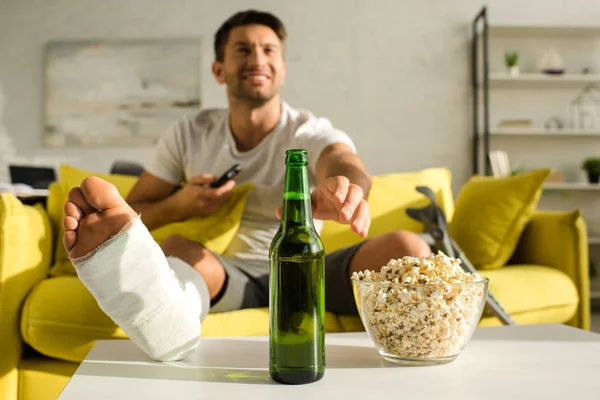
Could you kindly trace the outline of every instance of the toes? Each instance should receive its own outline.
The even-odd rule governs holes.
[[[80,211],[81,211],[85,214],[88,214],[96,210],[87,202],[87,201],[82,191],[79,187],[74,187],[76,188],[71,189],[68,194],[68,201],[78,207]],[[66,204],[65,206],[65,213],[66,211]]]
[[[69,230],[71,231],[65,231],[63,235],[63,244],[67,252],[70,252],[75,245],[77,240],[77,236],[75,231]]]
[[[84,217],[84,214],[82,210],[75,204],[69,201],[65,203],[64,208],[65,216],[69,216],[75,218],[73,219],[79,220]]]
[[[70,216],[66,216],[63,220],[63,226],[66,232],[67,231],[74,231],[78,229],[79,223],[77,219],[73,217]]]
[[[82,182],[80,186],[87,203],[97,210],[104,210],[126,204],[124,199],[120,195],[116,187],[110,183],[97,177],[88,177]]]

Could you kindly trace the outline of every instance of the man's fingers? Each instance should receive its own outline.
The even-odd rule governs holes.
[[[216,176],[212,174],[201,174],[190,178],[189,183],[203,185],[207,185],[211,183],[215,180],[216,180]]]
[[[347,193],[348,193],[348,189],[350,185],[348,178],[341,176],[332,177],[327,179],[326,184],[327,189],[332,193],[339,204],[341,204],[345,201]]]
[[[363,199],[363,192],[362,188],[357,185],[352,184],[348,187],[344,202],[341,207],[340,212],[340,219],[345,222],[348,222],[352,220],[356,210],[359,205]]]
[[[367,202],[368,212],[367,210],[368,215],[366,218],[366,222],[363,227],[363,237],[365,237],[368,235],[370,228],[372,220],[371,221],[370,211],[370,207]]]
[[[367,236],[371,223],[370,213],[370,209],[368,204],[365,200],[361,200],[360,204],[356,208],[351,225],[352,230],[356,233],[363,237]]]
[[[232,179],[220,187],[218,188],[214,188],[206,187],[198,188],[198,195],[201,200],[208,204],[220,204],[227,200],[231,196],[235,183]]]
[[[278,207],[276,210],[276,215],[278,219],[281,219],[282,217],[282,207]]]
[[[236,182],[232,180],[228,180],[227,182],[218,188],[214,189],[214,192],[213,192],[216,197],[220,197],[224,195],[228,195],[232,190],[235,186]]]

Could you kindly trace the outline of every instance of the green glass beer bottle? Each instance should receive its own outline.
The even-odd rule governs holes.
[[[324,251],[322,242],[313,224],[308,176],[308,158],[305,150],[291,149],[286,152],[286,174],[281,223],[279,229],[275,235],[270,248],[270,363],[269,372],[274,381],[287,384],[300,384],[318,381],[323,377],[325,369],[324,326],[325,311],[324,282]]]

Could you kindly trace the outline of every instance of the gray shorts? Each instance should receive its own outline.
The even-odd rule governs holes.
[[[268,307],[269,303],[269,263],[265,261],[247,260],[236,258],[228,258],[216,255],[227,273],[227,285],[220,299],[211,307],[210,312],[215,313],[247,308]],[[351,259],[364,242],[338,250],[325,256],[325,310],[338,314],[344,314],[357,315],[358,313],[349,276],[349,267]]]

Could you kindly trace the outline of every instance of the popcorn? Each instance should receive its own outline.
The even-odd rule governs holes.
[[[479,282],[484,279],[478,274],[465,272],[460,265],[461,261],[439,253],[425,258],[406,257],[390,260],[387,265],[382,267],[379,273],[367,270],[353,274],[352,279],[375,284],[358,285],[358,294],[360,298],[362,319],[376,345],[387,353],[406,358],[439,358],[457,355],[477,324],[484,292],[485,285],[455,285],[460,283]],[[393,287],[390,283],[407,285],[403,287]]]

